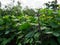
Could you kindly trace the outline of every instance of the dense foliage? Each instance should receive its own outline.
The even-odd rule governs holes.
[[[54,4],[56,3],[52,2],[52,3],[50,6],[49,3],[45,3],[47,4],[46,5],[48,4],[48,6],[47,7],[49,8],[39,9],[35,12],[33,9],[31,9],[21,10],[21,7],[19,6],[15,6],[11,8],[8,9],[8,7],[6,10],[0,9],[0,45],[60,45],[60,9],[57,4],[55,6]],[[51,6],[52,5],[54,6],[52,7],[56,6],[58,7],[52,8],[50,8]]]

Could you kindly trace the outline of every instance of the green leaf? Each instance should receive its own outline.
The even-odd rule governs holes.
[[[3,19],[0,19],[0,24],[1,26],[4,22]]]
[[[50,45],[57,45],[57,43],[53,40],[51,38],[50,43]]]
[[[31,44],[33,42],[33,38],[31,38],[30,41]]]
[[[20,43],[18,43],[18,45],[23,45]]]
[[[60,21],[60,17],[56,18],[58,17],[54,18],[58,21]]]
[[[60,35],[57,39],[60,45]]]
[[[29,38],[33,37],[34,33],[33,31],[31,32],[30,32],[24,37]]]
[[[11,39],[11,38],[8,39],[4,38],[2,43],[1,44],[1,45],[5,45],[12,40]]]
[[[53,32],[53,35],[57,37],[60,36],[60,34],[57,32]]]
[[[7,34],[11,31],[6,31],[5,34]]]
[[[50,26],[52,26],[52,28],[57,28],[58,26],[58,24],[56,23],[52,22],[51,21]]]
[[[30,24],[26,22],[22,24],[21,24],[19,28],[19,30],[25,30],[29,28],[30,26]]]

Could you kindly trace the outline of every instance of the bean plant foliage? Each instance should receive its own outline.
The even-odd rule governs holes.
[[[18,4],[18,6],[15,6],[11,8],[6,7],[8,8],[5,10],[4,10],[0,8],[0,45],[60,45],[60,7],[56,4],[57,5],[53,5],[55,4],[53,0],[50,5],[49,3],[51,2],[47,3],[46,2],[47,7],[43,9],[42,7],[42,9],[38,9],[36,13],[33,9],[31,9],[21,10],[21,8]],[[55,7],[55,8],[52,7],[56,6]],[[53,8],[50,8],[51,7]]]

